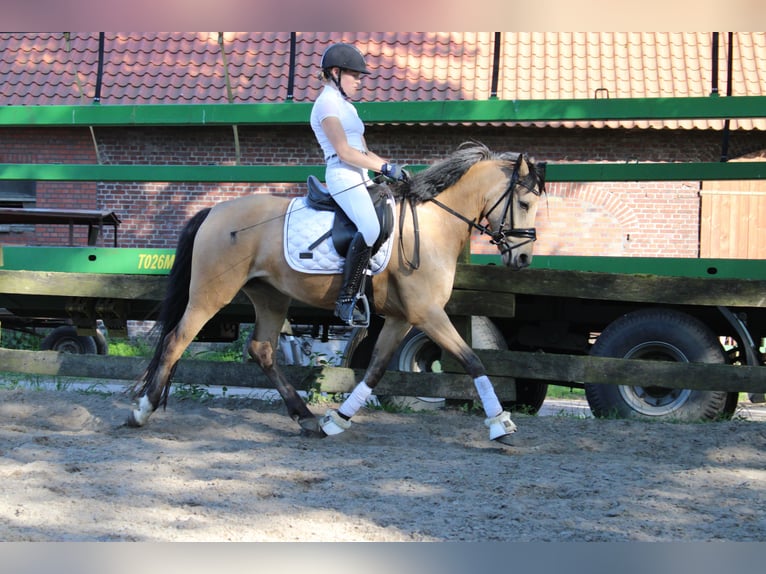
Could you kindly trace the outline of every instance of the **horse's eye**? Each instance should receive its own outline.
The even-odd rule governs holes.
[[[519,206],[522,210],[527,211],[529,210],[530,205],[528,202],[524,201],[519,201]]]

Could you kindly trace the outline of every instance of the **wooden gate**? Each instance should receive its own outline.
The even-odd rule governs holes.
[[[702,181],[701,194],[700,239],[700,258],[766,259],[766,180],[738,180],[712,181]],[[752,161],[765,159],[749,157],[741,160]]]

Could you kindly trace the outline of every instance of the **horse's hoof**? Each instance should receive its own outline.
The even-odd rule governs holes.
[[[319,421],[319,424],[322,430],[325,434],[330,436],[340,434],[351,427],[351,421],[343,418],[334,410],[330,409],[326,413]]]
[[[489,436],[490,440],[497,440],[503,437],[511,434],[516,431],[516,426],[511,419],[510,413],[507,411],[503,411],[499,415],[485,419],[485,424],[489,429]]]
[[[300,432],[300,436],[304,438],[319,439],[325,438],[328,436],[320,429],[314,430],[303,428],[301,428]]]
[[[142,425],[139,424],[135,417],[135,415],[133,411],[131,411],[124,424],[124,426],[132,428],[140,428]]]
[[[298,419],[298,422],[301,427],[300,433],[302,437],[313,438],[323,438],[327,436],[321,428],[317,419],[314,416],[301,419]]]
[[[518,446],[518,440],[514,433],[510,434],[502,435],[493,439],[492,438],[493,442],[507,446],[513,447]]]

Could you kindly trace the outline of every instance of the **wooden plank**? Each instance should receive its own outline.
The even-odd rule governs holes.
[[[453,290],[451,297],[445,308],[448,314],[467,316],[473,315],[511,318],[515,317],[515,295],[511,293],[495,292],[489,294],[485,291],[468,289]]]
[[[136,299],[161,300],[164,296],[168,276],[148,276],[113,274],[103,275],[84,273],[76,273],[0,270],[0,292],[7,294],[56,296],[61,297],[87,297],[121,299]]]
[[[713,197],[703,194],[700,203],[700,257],[713,257],[712,238],[713,212],[713,207],[712,205]],[[703,182],[703,187],[708,182]]]
[[[599,357],[490,350],[477,350],[502,400],[514,400],[513,377],[577,383],[614,384],[641,386],[650,380],[663,387],[734,392],[766,393],[766,369],[758,367],[631,360]],[[103,379],[136,380],[146,365],[146,359],[95,355],[78,355],[48,351],[27,351],[0,349],[0,363],[5,371],[50,376],[70,376]],[[476,398],[472,382],[467,375],[443,373],[415,373],[387,371],[377,389],[377,393],[454,398]],[[219,362],[192,360],[181,360],[174,380],[179,383],[204,383],[242,387],[273,388],[257,366],[251,363]],[[307,390],[317,385],[325,392],[350,392],[364,371],[333,367],[286,367],[283,371],[298,389]]]
[[[735,307],[766,307],[766,281],[754,280],[699,278],[587,272],[545,269],[529,269],[514,271],[498,266],[458,265],[454,288],[458,290],[469,288],[484,291],[489,294],[504,291],[522,295],[534,295],[617,301],[665,303],[677,305],[681,302],[690,305],[719,305]]]
[[[513,295],[534,295],[601,300],[697,305],[720,305],[734,307],[766,307],[766,280],[719,279],[588,272],[546,269],[529,269],[514,271],[500,266],[459,264],[455,280],[452,313],[466,315],[512,316]],[[167,276],[160,276],[14,271],[0,270],[0,293],[8,295],[32,295],[91,298],[160,301],[164,296]],[[231,304],[237,305],[248,304],[240,294]]]
[[[0,363],[3,371],[53,377],[82,377],[95,379],[137,381],[149,361],[143,358],[94,355],[79,355],[49,351],[29,351],[0,349]],[[415,373],[388,371],[376,389],[377,394],[478,399],[474,385],[466,374]],[[206,384],[248,388],[274,388],[258,366],[252,363],[181,360],[173,380],[177,384]],[[334,367],[306,367],[284,366],[283,370],[296,389],[306,391],[314,387],[329,393],[351,392],[363,375],[363,370]],[[500,400],[515,400],[514,379],[498,375],[492,378]]]
[[[490,373],[503,373],[513,377],[572,382],[642,386],[651,381],[661,387],[758,393],[766,391],[766,369],[762,367],[736,366],[721,364],[682,363],[676,362],[635,360],[599,357],[489,350],[475,350]]]

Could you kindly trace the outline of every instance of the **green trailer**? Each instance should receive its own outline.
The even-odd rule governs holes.
[[[459,267],[448,310],[477,348],[481,339],[482,356],[494,381],[508,379],[503,396],[534,412],[543,402],[548,384],[584,387],[595,414],[634,417],[714,418],[733,414],[738,392],[764,393],[764,338],[766,334],[766,280],[762,261],[687,259],[536,257],[531,268],[511,273],[490,257],[478,256]],[[19,247],[4,246],[0,268],[0,307],[7,310],[2,323],[60,321],[63,328],[80,330],[77,336],[92,336],[101,321],[111,333],[123,329],[128,320],[152,319],[162,296],[168,267],[172,264],[173,251],[152,249]],[[764,116],[766,96],[518,101],[360,103],[359,114],[368,123],[523,122],[634,119],[743,118]],[[308,104],[273,104],[141,106],[10,106],[0,109],[0,127],[179,126],[305,124],[310,110]],[[309,175],[321,175],[322,166],[3,164],[0,179],[52,181],[129,181],[304,182]],[[749,180],[766,178],[765,162],[700,162],[696,163],[612,163],[548,164],[547,181]],[[422,334],[410,333],[390,366],[401,371],[451,371],[450,363]],[[251,308],[244,299],[236,299],[212,320],[201,336],[221,339],[232,335],[238,322],[252,320]],[[345,357],[347,367],[365,365],[377,327],[374,321],[369,330],[353,332]],[[330,325],[333,320],[327,313],[295,305],[290,319],[315,325]],[[429,377],[440,393],[459,393]]]
[[[534,412],[542,406],[549,384],[584,388],[592,411],[601,416],[694,418],[711,419],[734,414],[739,392],[750,392],[754,399],[766,389],[765,353],[766,323],[766,266],[755,260],[539,256],[528,269],[513,272],[499,265],[497,257],[476,255],[470,263],[460,265],[448,310],[455,319],[470,318],[468,335],[482,352],[501,351],[505,355],[484,357],[496,377],[510,377],[515,387],[506,394],[507,402]],[[100,325],[110,334],[124,333],[130,320],[154,320],[174,256],[174,250],[95,247],[3,247],[0,271],[0,307],[4,308],[4,328],[55,327],[42,348],[82,352],[106,352]],[[389,367],[393,370],[425,373],[459,371],[427,337],[415,330],[405,339]],[[605,371],[591,357],[647,360],[668,363],[708,364],[707,380],[699,380],[698,370],[689,370],[688,389],[678,386],[685,374],[678,371],[651,371],[656,379],[647,384],[645,371],[633,376],[628,368]],[[199,340],[220,341],[237,339],[240,324],[253,322],[252,306],[240,296],[218,314],[200,334]],[[349,332],[342,366],[364,369],[380,325],[379,317],[368,328]],[[319,335],[337,323],[330,313],[296,304],[290,311],[291,324]],[[724,372],[715,368],[726,365],[734,370]],[[450,396],[460,401],[459,392]]]

